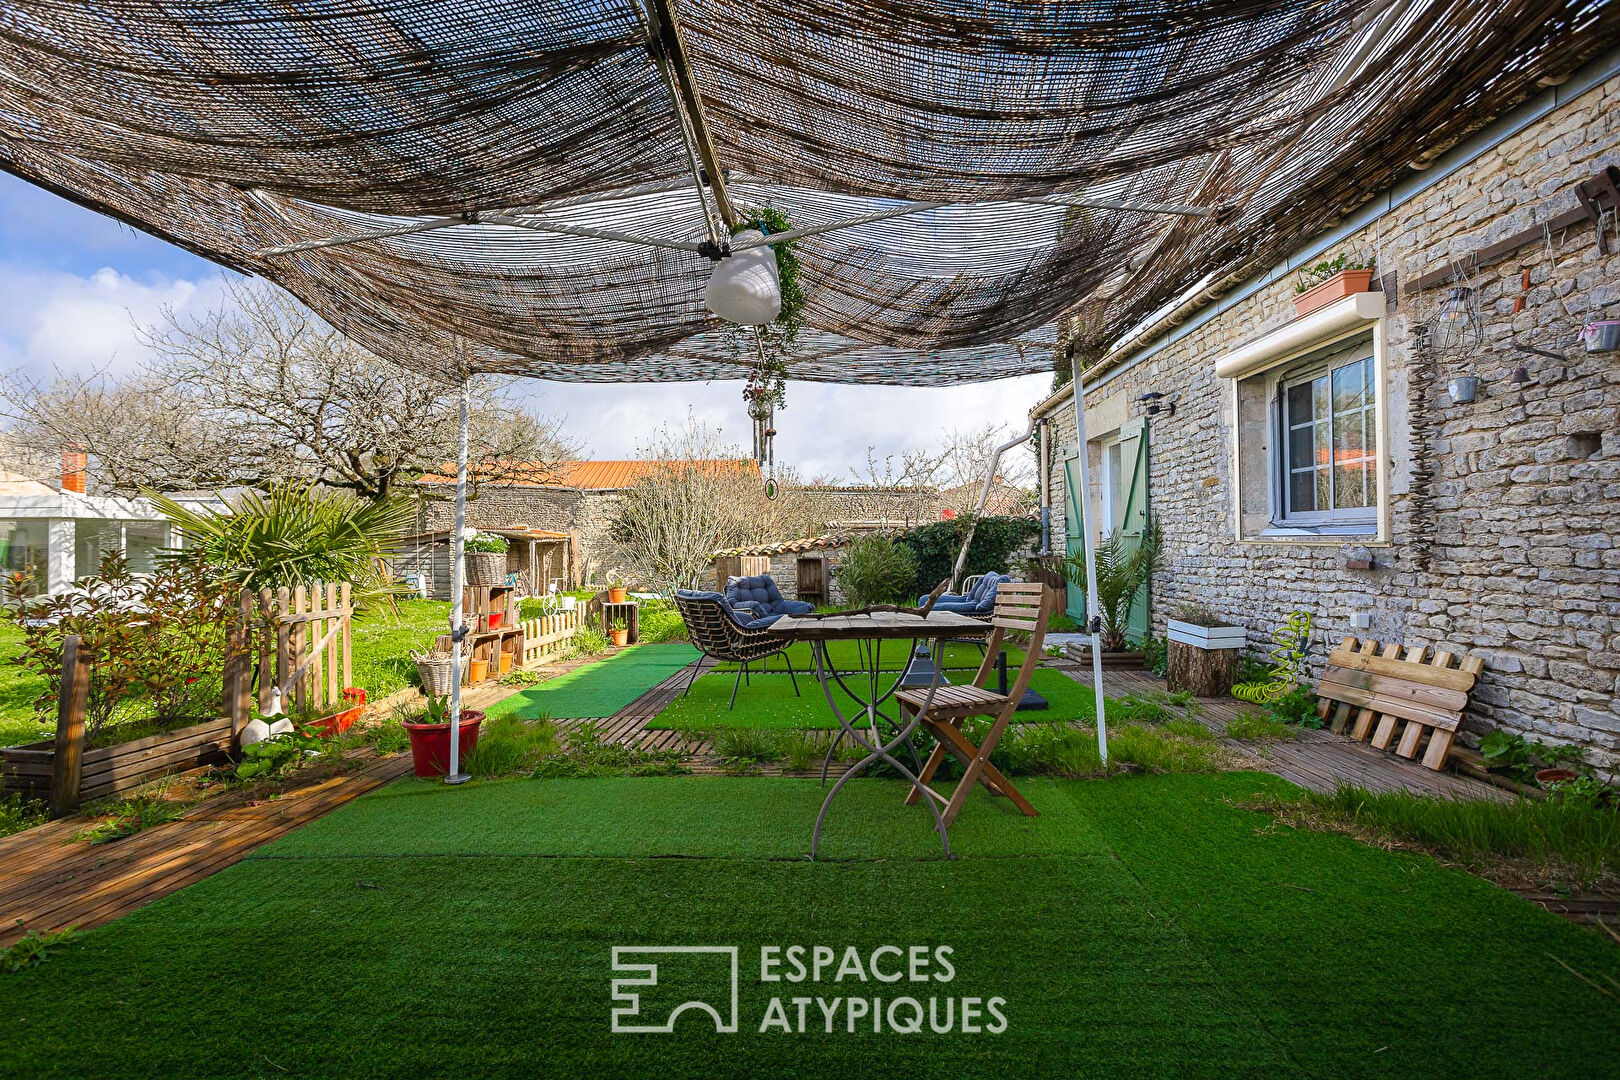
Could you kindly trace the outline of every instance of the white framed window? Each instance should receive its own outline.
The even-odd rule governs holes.
[[[1378,500],[1377,416],[1378,390],[1371,340],[1362,340],[1325,358],[1288,370],[1277,382],[1272,461],[1275,476],[1273,525],[1280,528],[1327,529],[1340,525],[1359,532],[1376,528]]]
[[[1239,542],[1343,544],[1348,536],[1372,545],[1389,543],[1389,495],[1392,469],[1399,476],[1406,463],[1390,460],[1391,446],[1404,446],[1409,430],[1403,421],[1391,432],[1391,408],[1404,409],[1404,394],[1387,382],[1386,344],[1383,339],[1384,295],[1373,292],[1355,294],[1236,346],[1214,359],[1216,375],[1230,381],[1230,406],[1226,417],[1234,485],[1231,504],[1235,537]]]

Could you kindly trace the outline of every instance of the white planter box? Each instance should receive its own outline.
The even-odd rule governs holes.
[[[1242,649],[1246,644],[1246,628],[1239,626],[1220,626],[1208,627],[1172,619],[1168,621],[1169,640],[1207,650]]]

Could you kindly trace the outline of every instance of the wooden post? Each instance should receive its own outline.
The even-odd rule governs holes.
[[[80,660],[81,639],[73,634],[64,638],[51,793],[51,810],[54,817],[64,816],[79,808],[90,667]]]
[[[250,720],[254,638],[254,596],[247,589],[239,593],[237,621],[230,639],[233,655],[229,658],[225,683],[226,710],[231,722],[231,749],[233,753],[240,751],[240,733]]]
[[[341,652],[342,674],[341,681],[345,690],[353,685],[351,640],[352,636],[352,626],[351,585],[348,581],[340,584],[340,603],[342,611]]]
[[[278,588],[276,592],[276,651],[275,674],[276,685],[280,686],[282,681],[295,667],[292,656],[291,624],[284,617],[291,613],[291,591],[285,586]],[[292,712],[291,703],[287,700],[292,688],[287,686],[282,693],[282,713]]]
[[[348,686],[342,682],[339,664],[339,644],[337,638],[347,632],[346,620],[334,614],[321,622],[323,633],[334,632],[327,644],[327,703],[335,708],[341,700],[341,693]],[[326,582],[324,589],[324,607],[329,612],[335,612],[338,605],[336,582]]]

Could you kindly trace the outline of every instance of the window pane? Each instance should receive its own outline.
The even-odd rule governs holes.
[[[1316,427],[1312,424],[1294,428],[1289,432],[1287,469],[1310,468],[1313,464]]]
[[[1358,508],[1372,505],[1368,488],[1366,471],[1361,465],[1357,465],[1336,467],[1334,471],[1334,505],[1335,509]]]
[[[44,589],[48,564],[48,526],[44,520],[32,519],[0,521],[0,565],[7,571],[34,570],[35,577],[30,593],[36,594]]]
[[[1331,471],[1325,466],[1314,471],[1316,499],[1316,507],[1322,510],[1331,506],[1331,494],[1330,490],[1331,478]]]
[[[1364,405],[1366,390],[1364,374],[1365,362],[1358,361],[1335,370],[1332,375],[1333,403],[1333,412],[1338,413],[1359,409]]]
[[[1287,392],[1287,424],[1294,425],[1309,422],[1314,416],[1312,407],[1311,384],[1302,383],[1289,388]]]
[[[1307,512],[1316,509],[1315,488],[1315,477],[1319,474],[1314,468],[1289,473],[1290,488],[1289,513]]]

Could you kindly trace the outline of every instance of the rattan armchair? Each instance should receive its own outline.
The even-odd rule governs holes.
[[[790,659],[786,652],[788,641],[770,633],[768,628],[774,618],[752,619],[736,611],[720,593],[685,590],[677,590],[675,596],[676,605],[685,623],[691,642],[709,658],[739,665],[728,708],[734,708],[738,688],[747,677],[749,667],[758,661],[763,671],[770,656],[782,654],[796,695],[799,691]],[[701,668],[703,656],[692,664],[693,671],[683,695],[689,691]]]

